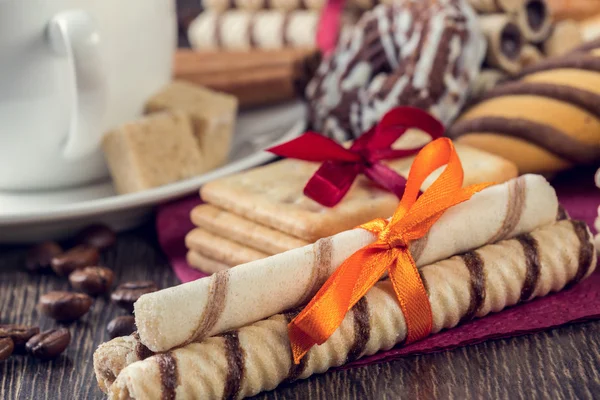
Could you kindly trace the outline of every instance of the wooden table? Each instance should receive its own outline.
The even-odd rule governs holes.
[[[600,396],[600,321],[562,327],[546,332],[509,339],[493,341],[441,353],[410,357],[393,362],[328,373],[281,387],[274,391],[256,397],[262,399],[396,399],[464,398],[535,399],[590,399]],[[14,356],[0,363],[0,399],[88,399],[105,398],[96,385],[92,364],[92,354],[98,344],[108,339],[105,330],[106,325],[114,316],[124,314],[104,298],[98,298],[92,310],[80,321],[69,326],[74,337],[66,353],[58,359],[50,362],[41,362],[26,356]],[[44,329],[56,326],[53,321],[39,315],[35,308],[38,297],[47,291],[68,288],[67,282],[53,275],[31,275],[21,269],[25,249],[21,247],[1,247],[0,252],[0,323],[19,323],[40,325]],[[137,230],[120,235],[117,245],[103,255],[103,264],[114,269],[118,280],[153,279],[164,287],[178,283],[152,235],[153,226],[149,224]]]

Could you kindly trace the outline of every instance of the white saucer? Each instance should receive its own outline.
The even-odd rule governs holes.
[[[275,144],[295,138],[304,132],[305,124],[305,107],[298,101],[264,109],[242,112],[239,117],[229,164],[208,173],[182,181],[141,192],[117,196],[110,180],[84,186],[49,192],[0,192],[0,243],[17,243],[66,238],[89,223],[105,223],[117,230],[129,229],[144,221],[150,214],[154,206],[198,191],[203,183],[271,161],[276,156],[262,150]]]

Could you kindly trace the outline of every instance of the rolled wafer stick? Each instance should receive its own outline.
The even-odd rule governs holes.
[[[320,240],[313,244],[230,269],[207,279],[203,279],[142,296],[135,304],[136,325],[143,343],[154,351],[163,351],[257,321],[307,302],[337,267],[354,252],[376,240],[374,235],[362,229],[354,229]],[[410,244],[410,251],[418,267],[509,237],[531,231],[556,219],[558,204],[554,190],[542,176],[526,175],[486,189],[474,195],[471,199],[448,210],[433,226],[425,237]]]
[[[390,281],[384,281],[376,284],[355,306],[332,336],[320,346],[314,346],[300,364],[293,365],[286,325],[294,314],[278,315],[221,335],[131,364],[121,371],[113,385],[108,381],[101,383],[105,387],[110,386],[109,393],[112,399],[152,399],[169,398],[238,399],[276,388],[281,382],[305,378],[381,350],[388,350],[405,339],[407,328]],[[433,315],[432,334],[451,328],[463,322],[560,290],[585,278],[595,269],[597,261],[589,230],[583,222],[566,220],[522,235],[514,239],[487,246],[422,268],[421,275],[426,288]],[[115,371],[97,377],[113,375]]]
[[[297,48],[316,48],[315,36],[319,13],[314,11],[294,11],[289,13],[273,10],[266,10],[255,12],[239,10],[230,10],[221,14],[210,11],[206,11],[198,16],[190,26],[188,30],[188,37],[192,47],[197,50],[209,50],[224,49],[228,50],[269,49],[279,49],[288,47]]]
[[[517,73],[521,68],[519,57],[524,44],[524,41],[518,26],[511,20],[509,15],[505,14],[480,15],[480,25],[487,39],[488,44],[486,58],[485,62],[492,67],[498,68],[509,73]]]
[[[519,57],[520,64],[523,68],[530,66],[539,62],[545,58],[543,53],[535,46],[530,44],[526,44],[523,48]]]
[[[524,5],[524,0],[468,0],[468,2],[477,12],[482,13],[514,12]]]
[[[518,26],[524,38],[531,43],[540,43],[547,39],[551,33],[552,23],[551,16],[544,0],[526,0],[525,4],[515,13],[513,17],[515,22]]]
[[[579,24],[571,20],[565,20],[555,24],[553,28],[550,37],[543,44],[543,48],[544,52],[547,57],[560,56],[580,46],[584,41],[582,33]]]
[[[471,94],[470,96],[473,101],[481,97],[485,93],[497,85],[498,83],[507,78],[507,74],[501,70],[495,69],[483,69],[478,76],[478,77],[471,90]]]

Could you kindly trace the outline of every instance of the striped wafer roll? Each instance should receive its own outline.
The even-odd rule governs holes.
[[[254,11],[268,9],[283,11],[289,11],[306,9],[318,11],[322,9],[325,3],[325,0],[204,0],[203,2],[205,9],[213,11],[218,11],[222,12],[231,9],[238,9],[250,11]]]
[[[514,161],[521,173],[548,173],[560,171],[579,164],[594,164],[600,161],[600,71],[600,40],[586,43],[576,50],[561,57],[546,59],[519,72],[517,81],[503,83],[485,94],[478,103],[467,109],[447,131],[446,135],[458,141]]]
[[[514,18],[515,22],[519,27],[525,39],[532,43],[540,43],[547,39],[551,32],[552,24],[552,19],[550,13],[544,0],[526,0],[524,5],[514,14]]]
[[[515,73],[521,69],[520,56],[524,43],[524,41],[518,26],[510,20],[509,14],[490,14],[479,16],[480,26],[486,37],[488,45],[485,62],[491,67],[498,68],[506,72]]]
[[[299,48],[314,48],[316,29],[319,13],[314,11],[295,11],[287,13],[275,10],[264,10],[256,12],[241,10],[232,10],[222,13],[207,11],[199,15],[190,26],[188,30],[188,38],[193,48],[197,50],[214,50],[218,49],[229,50]]]
[[[339,265],[353,253],[376,239],[374,235],[362,229],[354,229],[319,240],[313,244],[230,269],[214,275],[209,279],[203,279],[142,296],[135,304],[136,325],[143,343],[154,351],[163,351],[257,321],[306,303]],[[529,175],[520,177],[503,184],[490,187],[474,195],[471,199],[448,210],[433,226],[425,237],[411,243],[410,249],[417,265],[421,266],[510,237],[523,233],[552,222],[556,219],[558,204],[554,190],[542,176]]]
[[[287,324],[294,315],[279,315],[227,333],[131,364],[121,371],[108,392],[113,399],[238,399],[276,388],[282,382],[305,378],[381,350],[387,350],[406,339],[406,325],[390,281],[384,281],[375,285],[347,315],[338,329],[323,345],[313,347],[299,365],[293,365],[287,331]],[[587,277],[596,268],[596,255],[589,231],[583,222],[565,220],[523,235],[424,267],[421,272],[431,305],[433,316],[433,333],[456,326],[460,323],[562,289]],[[111,385],[108,381],[101,384],[105,387]]]

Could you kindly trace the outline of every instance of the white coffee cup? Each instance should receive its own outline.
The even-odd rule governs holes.
[[[102,135],[108,130],[141,115],[145,100],[171,80],[173,54],[176,47],[176,18],[174,0],[0,0],[0,190],[37,190],[79,185],[106,177],[107,171],[100,147]]]

